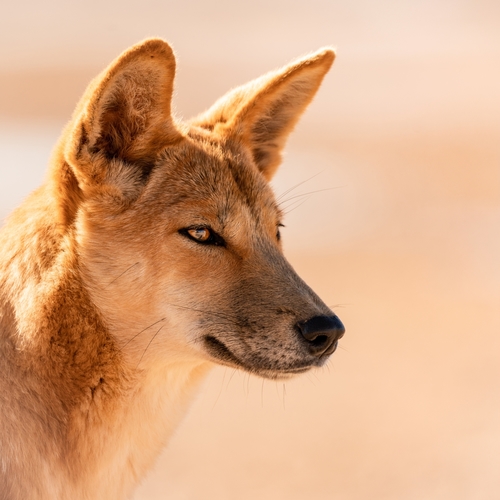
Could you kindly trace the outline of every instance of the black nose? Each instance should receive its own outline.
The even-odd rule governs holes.
[[[306,343],[310,353],[315,356],[319,357],[325,354],[330,354],[334,352],[337,346],[337,341],[345,334],[345,329],[340,319],[336,316],[315,316],[306,321],[298,322],[297,325],[299,331]]]

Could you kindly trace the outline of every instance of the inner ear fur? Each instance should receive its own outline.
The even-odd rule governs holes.
[[[179,140],[181,135],[174,123],[171,113],[171,103],[175,70],[175,57],[169,45],[161,39],[149,39],[127,50],[91,83],[75,111],[65,146],[65,158],[74,171],[79,183],[92,184],[101,182],[109,176],[109,162],[116,159],[129,164],[140,177],[146,176],[161,149]]]
[[[254,161],[259,169],[268,180],[272,177],[281,161],[281,153],[288,137],[300,117],[316,93],[324,77],[334,61],[335,53],[331,48],[326,48],[300,59],[277,71],[271,73],[231,91],[214,104],[209,110],[193,120],[194,124],[211,130],[223,136],[240,141],[250,148]]]

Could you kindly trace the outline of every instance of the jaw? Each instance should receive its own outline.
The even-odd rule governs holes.
[[[205,336],[203,339],[203,346],[213,360],[217,363],[226,366],[240,369],[263,378],[274,380],[286,380],[291,378],[296,375],[304,373],[315,367],[322,366],[328,359],[328,355],[321,358],[314,358],[309,356],[295,359],[289,362],[280,362],[260,355],[250,354],[246,356],[236,356],[223,342],[212,336]]]

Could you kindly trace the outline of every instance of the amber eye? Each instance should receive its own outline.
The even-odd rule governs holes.
[[[197,241],[201,242],[205,242],[209,240],[211,236],[211,233],[209,229],[205,228],[201,227],[203,228],[191,228],[187,230],[187,232],[191,238]]]
[[[179,230],[179,233],[198,243],[207,245],[222,246],[226,246],[226,243],[224,239],[209,227],[203,226],[193,226],[195,227],[190,227]]]
[[[280,227],[285,227],[282,223],[278,224],[277,232],[276,233],[276,237],[277,241],[280,241],[281,239]]]

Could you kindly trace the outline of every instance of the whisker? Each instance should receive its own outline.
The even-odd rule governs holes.
[[[185,306],[181,305],[172,303],[168,303],[170,306],[193,311],[202,313],[209,314],[220,317],[224,319],[228,319],[235,320],[239,319],[235,316],[234,316],[222,313],[215,312],[208,310],[193,308],[195,307]]]
[[[152,342],[164,326],[163,324],[153,336],[149,342],[144,350],[143,354],[142,354],[140,359],[136,367],[136,371],[139,366],[147,350],[150,346]]]
[[[316,387],[317,375],[314,371],[310,371],[308,372],[307,373],[307,378],[308,378],[310,383],[315,387]],[[316,381],[312,378],[315,377],[316,377]]]
[[[153,323],[139,332],[126,342],[121,348],[122,351],[131,341],[132,341],[142,333],[159,323],[166,320],[165,316],[164,318],[161,319]]]
[[[284,211],[285,214],[291,207],[292,207],[300,203],[305,200],[309,199],[312,196],[310,195],[305,196],[307,197],[303,197],[299,199],[297,199],[293,201],[287,202],[287,203],[280,206],[280,210]]]
[[[226,390],[228,389],[229,385],[233,378],[235,373],[238,371],[236,370],[238,369],[234,368],[230,377],[228,381],[226,386]]]
[[[227,372],[227,367],[224,367],[224,371],[223,378],[221,382],[221,385],[218,394],[212,407],[212,412],[214,411],[215,407],[219,400],[222,393],[226,376]]]
[[[288,189],[276,198],[276,200],[278,203],[280,199],[284,196],[297,188],[307,182],[316,177],[324,172],[325,171],[321,171],[308,178],[303,181],[302,181]]]
[[[246,375],[246,391],[247,403],[248,401],[249,394],[250,392],[250,375],[248,372]]]
[[[295,206],[291,205],[294,208],[289,208],[286,210],[284,210],[284,213],[285,215],[298,208],[310,198],[310,196],[300,202],[301,203],[296,203]]]
[[[335,186],[337,187],[325,188],[316,190],[308,192],[295,195],[288,198],[280,202],[280,206],[284,203],[297,198],[314,194],[321,192],[335,190],[339,189],[346,186]]]
[[[237,317],[221,313],[217,313],[212,311],[194,308],[195,307],[183,306],[178,304],[170,303],[166,304],[170,306],[193,311],[205,314],[209,314],[231,322],[237,323],[238,319]],[[138,337],[138,336],[157,324],[167,319],[165,316],[140,331],[127,341],[121,348],[122,351],[127,345]],[[226,325],[226,323],[219,323],[222,325]]]
[[[137,262],[128,267],[128,268],[115,278],[109,283],[105,287],[104,289],[106,289],[110,286],[120,278],[134,267],[140,263],[138,262]]]

